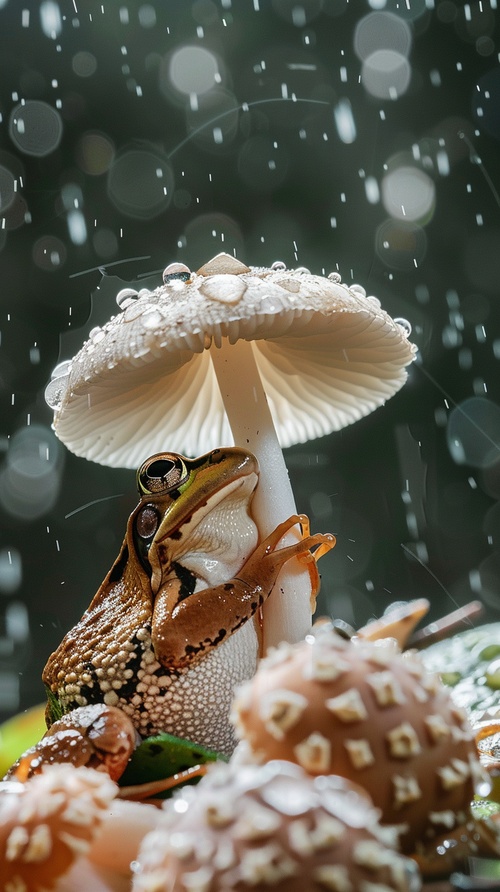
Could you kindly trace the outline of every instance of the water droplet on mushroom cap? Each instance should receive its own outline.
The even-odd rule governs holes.
[[[44,393],[45,400],[48,406],[55,411],[60,407],[65,392],[68,386],[69,380],[69,374],[52,378],[47,386]]]
[[[408,337],[411,335],[412,330],[412,326],[409,321],[402,317],[395,317],[394,322],[400,326]]]
[[[168,265],[163,272],[162,278],[165,285],[166,285],[175,280],[186,282],[191,279],[192,274],[188,267],[184,264],[175,262]]]
[[[125,309],[132,301],[136,300],[138,296],[138,292],[131,288],[125,288],[120,290],[116,296],[116,302],[120,309]]]

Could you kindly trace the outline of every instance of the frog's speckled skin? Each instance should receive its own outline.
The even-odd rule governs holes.
[[[313,597],[319,585],[315,559],[334,545],[334,536],[308,535],[307,518],[294,516],[280,526],[257,547],[257,530],[248,510],[258,477],[257,461],[251,454],[238,448],[215,451],[192,461],[167,453],[150,458],[137,473],[142,499],[130,517],[121,553],[84,615],[49,658],[42,678],[65,712],[88,703],[102,702],[122,708],[131,718],[140,734],[146,736],[165,731],[228,754],[235,743],[227,719],[235,685],[254,675],[259,654],[258,619],[260,607],[271,592],[282,565],[293,556],[304,556],[309,561]],[[290,547],[276,548],[286,531],[299,522],[304,527],[303,538]],[[54,720],[48,707],[47,724]],[[310,549],[319,546],[313,557]]]

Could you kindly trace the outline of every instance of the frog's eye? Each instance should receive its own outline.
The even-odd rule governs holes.
[[[165,494],[178,488],[188,477],[188,471],[184,462],[180,456],[173,454],[160,454],[148,459],[140,468],[137,475],[137,480],[139,492],[144,495],[157,494]]]

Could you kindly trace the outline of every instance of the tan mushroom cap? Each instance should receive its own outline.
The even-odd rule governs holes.
[[[482,777],[472,730],[465,713],[454,705],[449,692],[433,674],[426,672],[418,657],[398,653],[390,639],[376,643],[367,641],[347,642],[329,628],[320,628],[316,636],[309,636],[303,644],[282,646],[262,662],[254,678],[239,689],[234,704],[234,721],[254,760],[290,759],[313,775],[338,774],[364,787],[381,813],[383,823],[402,827],[402,850],[411,853],[417,845],[465,822],[476,782]]]
[[[34,777],[24,785],[14,781],[7,781],[0,785],[0,839],[1,889],[6,891],[15,890],[43,891],[52,888],[58,878],[66,873],[77,859],[89,851],[91,842],[117,791],[116,785],[104,774],[88,768],[76,768],[70,765],[48,766],[43,773]]]
[[[396,852],[378,824],[376,811],[363,791],[339,777],[310,778],[300,767],[287,762],[271,762],[264,766],[217,766],[194,788],[186,788],[169,803],[158,827],[144,839],[135,864],[134,892],[220,892],[224,890],[263,892],[270,890],[277,892],[353,892],[357,890],[416,892],[421,887],[416,865]]]
[[[59,367],[47,391],[47,400],[54,410],[55,434],[76,454],[111,466],[137,467],[146,456],[170,448],[191,456],[233,441],[208,349],[242,340],[253,342],[255,357],[281,446],[291,446],[340,429],[371,412],[399,390],[406,379],[406,366],[416,357],[404,326],[397,323],[359,286],[342,285],[338,273],[322,278],[302,269],[290,270],[278,263],[271,268],[250,267],[222,253],[193,274],[177,263],[163,287],[123,295],[122,310],[103,327],[95,330],[69,365]]]

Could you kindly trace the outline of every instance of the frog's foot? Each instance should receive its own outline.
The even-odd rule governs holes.
[[[293,515],[276,527],[260,544],[248,559],[238,574],[238,579],[248,585],[254,583],[266,590],[269,595],[284,564],[294,557],[307,564],[316,563],[321,557],[335,546],[336,540],[334,534],[310,534],[310,526],[308,516],[302,515]],[[287,533],[299,524],[301,538],[295,543],[278,548],[279,543]]]

